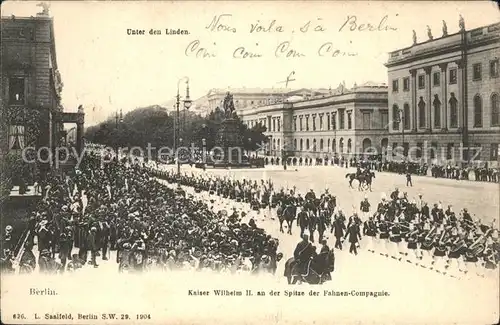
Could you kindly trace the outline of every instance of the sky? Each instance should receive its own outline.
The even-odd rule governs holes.
[[[171,102],[176,94],[179,77],[188,76],[192,100],[202,96],[212,88],[284,88],[283,81],[294,71],[294,77],[288,88],[335,88],[343,81],[347,87],[369,81],[387,83],[387,71],[384,65],[391,51],[412,46],[412,30],[416,31],[418,42],[427,41],[427,24],[431,28],[434,38],[441,37],[442,21],[446,21],[449,34],[457,32],[459,15],[464,17],[467,30],[500,21],[499,10],[493,2],[345,2],[339,1],[307,2],[253,1],[175,2],[159,1],[123,2],[59,1],[50,3],[50,15],[54,18],[57,62],[63,82],[62,103],[66,111],[75,111],[80,103],[86,107],[86,126],[96,124],[121,109],[125,113],[138,107]],[[36,6],[38,1],[10,1],[2,3],[2,16],[33,16],[42,9]],[[187,30],[189,35],[166,35],[166,29]],[[258,57],[235,58],[234,53],[242,55],[241,46],[246,52],[262,55]],[[381,28],[374,31],[358,30],[368,23]],[[127,29],[144,30],[145,35],[128,35]],[[220,17],[219,24],[212,31],[214,17]],[[150,29],[160,30],[162,35],[150,35]],[[181,94],[185,92],[185,83],[180,82]],[[207,52],[200,52],[196,58],[199,48],[204,48]],[[350,57],[339,53],[357,54]],[[351,32],[355,25],[359,29]]]

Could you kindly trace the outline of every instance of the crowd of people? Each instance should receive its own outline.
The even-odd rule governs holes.
[[[254,218],[244,223],[245,213],[227,207],[216,212],[214,207],[218,202],[209,202],[198,200],[188,195],[180,188],[173,189],[154,178],[144,166],[124,161],[113,161],[100,168],[101,158],[91,153],[73,173],[64,177],[51,177],[44,189],[43,200],[32,214],[28,227],[29,233],[19,265],[21,270],[29,272],[36,268],[33,247],[38,246],[38,265],[41,272],[57,273],[80,268],[87,264],[97,268],[100,259],[105,260],[110,257],[110,251],[116,250],[119,271],[142,271],[146,269],[192,269],[234,272],[249,271],[265,271],[273,273],[282,254],[278,253],[278,240],[267,234],[264,229],[258,227]],[[8,270],[10,265],[3,263],[3,268]]]
[[[383,161],[380,158],[376,159],[372,157],[368,159],[363,159],[362,157],[347,159],[343,157],[318,157],[314,158],[308,157],[288,157],[287,164],[293,166],[317,166],[321,165],[328,166],[337,166],[343,168],[355,167],[359,166],[366,167],[379,172],[387,172],[403,174],[408,173],[420,176],[430,176],[436,178],[443,178],[461,180],[470,180],[496,183],[500,182],[500,168],[489,167],[487,162],[481,167],[476,165],[472,166],[459,166],[455,164],[428,164],[424,162],[394,161]],[[265,165],[278,165],[283,164],[283,159],[279,157],[265,157]]]
[[[42,188],[43,200],[32,214],[28,226],[29,230],[19,264],[21,271],[30,272],[36,267],[34,245],[38,250],[39,271],[53,273],[73,271],[86,265],[98,267],[98,261],[109,259],[110,251],[116,251],[117,270],[142,271],[148,269],[189,269],[232,272],[265,270],[273,275],[282,256],[278,251],[279,241],[257,226],[256,221],[267,210],[266,215],[276,214],[279,207],[297,206],[297,217],[304,214],[309,221],[307,231],[312,240],[315,231],[329,229],[336,239],[334,248],[342,250],[345,239],[350,243],[349,252],[357,254],[360,247],[364,250],[445,272],[453,269],[463,273],[482,275],[497,268],[500,260],[500,249],[497,229],[473,218],[466,208],[457,215],[451,205],[444,209],[441,202],[432,206],[420,196],[412,200],[397,188],[388,197],[384,194],[374,210],[366,197],[357,208],[343,210],[336,198],[327,192],[317,196],[312,190],[303,195],[295,188],[276,188],[271,181],[236,180],[203,172],[179,175],[149,163],[112,160],[101,168],[101,159],[97,153],[89,153],[80,166],[68,175],[49,177]],[[2,269],[10,269],[13,257],[3,247]],[[179,185],[194,188],[194,194],[187,194]],[[320,233],[321,252],[329,251]],[[328,196],[334,205],[324,204]],[[310,241],[306,234],[304,241]]]

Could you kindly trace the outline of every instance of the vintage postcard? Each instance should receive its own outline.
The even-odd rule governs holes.
[[[498,324],[500,244],[499,234],[500,132],[500,39],[499,6],[493,2],[270,1],[9,1],[2,3],[1,31],[0,192],[1,322],[9,324]]]

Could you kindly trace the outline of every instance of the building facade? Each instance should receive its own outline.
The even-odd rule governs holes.
[[[434,40],[429,29],[429,40],[421,43],[416,43],[416,36],[412,46],[392,52],[387,63],[389,88],[388,92],[389,122],[389,143],[394,148],[402,146],[404,154],[413,159],[442,163],[452,159],[457,160],[462,159],[465,163],[471,160],[494,161],[498,159],[500,123],[499,99],[500,81],[499,76],[500,24],[495,24],[466,31],[463,20],[459,24],[460,29],[458,33],[447,35],[447,26],[443,24],[443,36]]]
[[[306,99],[296,96],[287,97],[283,102],[239,110],[238,115],[249,128],[259,124],[266,127],[266,135],[270,137],[269,155],[279,156],[283,149],[288,155],[303,157],[314,157],[318,158],[338,156],[348,159],[365,152],[371,154],[381,153],[382,147],[387,146],[387,131],[388,119],[387,96],[387,86],[370,83],[348,89],[341,85],[334,91],[330,91],[332,95]]]
[[[78,113],[64,113],[61,104],[61,92],[63,86],[57,64],[53,20],[44,8],[44,12],[39,14],[35,17],[1,17],[1,24],[2,34],[1,38],[2,66],[1,76],[2,80],[1,99],[0,103],[2,118],[0,134],[0,155],[12,153],[20,154],[25,147],[45,147],[53,149],[60,144],[64,137],[64,130],[63,123],[76,123],[78,145],[80,151],[83,132],[84,114],[81,108]]]

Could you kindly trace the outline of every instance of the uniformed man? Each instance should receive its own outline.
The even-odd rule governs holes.
[[[366,247],[369,252],[375,253],[374,248],[375,241],[377,230],[377,228],[374,220],[372,216],[370,216],[369,219],[364,222],[363,229],[363,235],[365,236],[366,242]]]
[[[294,259],[296,263],[294,269],[296,271],[291,273],[294,275],[304,274],[307,270],[306,269],[308,263],[310,259],[315,253],[315,249],[309,241],[309,237],[306,233],[302,237],[302,241],[298,243],[294,251]]]
[[[368,198],[366,194],[365,193],[364,199],[360,204],[360,209],[363,214],[363,219],[366,220],[368,219],[370,212],[370,203],[368,202]]]

